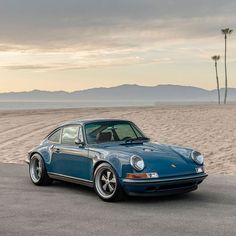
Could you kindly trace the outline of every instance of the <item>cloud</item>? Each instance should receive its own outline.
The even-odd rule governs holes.
[[[168,0],[164,1],[160,0],[98,0],[72,0],[68,1],[60,0],[43,0],[39,1],[25,0],[19,1],[17,0],[1,1],[0,16],[0,30],[1,32],[0,43],[4,44],[8,43],[33,47],[49,50],[72,47],[79,47],[83,49],[88,49],[98,47],[120,47],[135,46],[143,42],[149,43],[155,40],[160,41],[173,36],[177,38],[207,37],[213,35],[219,27],[226,25],[236,25],[236,20],[235,16],[236,4],[234,0]]]
[[[2,67],[11,70],[37,70],[35,71],[79,69],[123,65],[128,65],[134,63],[164,63],[168,61],[208,57],[207,50],[214,51],[222,37],[220,37],[220,28],[227,27],[236,28],[236,4],[235,0],[149,0],[72,0],[68,1],[60,0],[43,0],[39,1],[25,0],[15,0],[3,1],[1,2],[0,13],[0,58]],[[196,51],[200,44],[203,49]]]
[[[27,53],[23,56],[24,55],[20,55],[22,60],[16,59],[14,60],[8,57],[8,60],[4,61],[0,67],[4,69],[11,70],[31,70],[39,72],[42,71],[68,70],[92,69],[95,68],[125,65],[136,64],[142,63],[143,58],[127,55],[115,56],[112,54],[108,55],[94,52],[89,54],[83,56],[71,53],[62,54],[49,53],[47,57],[43,54],[37,54],[37,56],[33,54]],[[12,58],[15,57],[15,54],[12,54]],[[41,60],[44,56],[45,60]],[[62,59],[67,56],[67,59]],[[100,56],[98,59],[98,54]]]
[[[3,68],[11,70],[47,70],[53,68],[49,66],[37,65],[9,65],[7,66],[3,66]]]

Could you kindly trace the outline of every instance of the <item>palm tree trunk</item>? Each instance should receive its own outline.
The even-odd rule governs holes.
[[[218,93],[218,104],[220,104],[220,94],[219,81],[218,74],[217,65],[217,61],[215,61],[215,65],[216,75],[217,89]]]
[[[225,91],[224,104],[228,103],[227,102],[227,92],[228,88],[227,73],[227,61],[226,63],[227,57],[227,36],[225,33],[225,59],[224,57],[225,65]]]

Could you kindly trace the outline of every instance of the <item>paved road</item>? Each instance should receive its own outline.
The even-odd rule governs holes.
[[[56,182],[51,186],[45,187],[38,187],[33,185],[29,180],[27,167],[23,165],[9,164],[0,164],[0,235],[85,235],[143,235],[205,235],[236,235],[236,177],[224,176],[215,176],[209,177],[200,187],[196,192],[180,196],[156,198],[128,198],[126,201],[117,203],[106,203],[100,200],[91,189],[84,187],[66,183]]]

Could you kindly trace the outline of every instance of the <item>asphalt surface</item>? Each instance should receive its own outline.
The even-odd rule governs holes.
[[[42,187],[34,186],[29,179],[27,166],[12,164],[0,164],[0,235],[102,235],[169,235],[236,235],[236,176],[209,176],[197,191],[187,194],[179,196],[147,198],[134,198],[129,197],[125,201],[117,203],[105,203],[98,198],[92,189],[76,185],[59,182],[55,182],[52,186]]]

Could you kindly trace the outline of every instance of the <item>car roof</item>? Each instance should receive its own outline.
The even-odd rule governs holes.
[[[108,121],[106,122],[113,121],[122,121],[131,122],[131,121],[123,119],[117,119],[111,118],[113,119],[103,118],[98,118],[96,119],[90,119],[76,120],[68,121],[64,123],[59,126],[60,127],[68,125],[74,125],[78,124],[82,125],[90,123],[99,122],[104,122]]]

